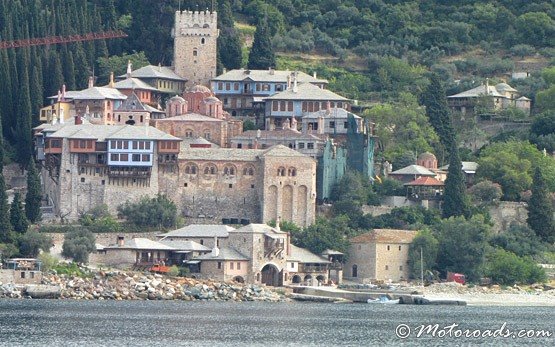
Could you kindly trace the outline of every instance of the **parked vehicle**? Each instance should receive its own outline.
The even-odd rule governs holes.
[[[464,285],[466,281],[465,276],[464,274],[448,272],[447,275],[447,282],[456,282]]]

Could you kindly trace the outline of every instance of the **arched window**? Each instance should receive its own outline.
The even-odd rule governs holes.
[[[278,167],[277,175],[280,176],[285,176],[285,168],[281,167],[279,169]]]
[[[352,277],[358,277],[358,268],[356,264],[352,266]]]
[[[189,138],[193,137],[193,130],[189,129],[188,128],[185,132],[185,138]]]
[[[253,176],[254,174],[254,168],[249,166],[250,167],[245,167],[243,170],[243,175],[246,176]]]
[[[193,56],[195,56],[195,58],[198,54],[198,53],[197,49],[193,49]]]
[[[288,167],[287,175],[290,176],[296,176],[296,168],[290,167],[289,169]]]
[[[201,38],[201,44],[203,44],[204,45],[206,41],[205,38]]]
[[[217,169],[215,165],[211,164],[209,164],[204,167],[204,174],[207,175],[215,175],[217,173]]]
[[[211,135],[210,130],[204,130],[203,136],[206,140],[210,140],[211,139]]]
[[[233,165],[229,165],[229,164],[225,166],[223,172],[224,175],[233,176],[235,175],[236,171],[235,167]]]
[[[197,166],[194,164],[187,164],[185,168],[185,173],[188,174],[193,174],[193,175],[197,173]]]

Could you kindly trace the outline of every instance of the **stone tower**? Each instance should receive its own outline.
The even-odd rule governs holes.
[[[177,11],[175,19],[174,36],[174,61],[175,73],[188,80],[185,85],[188,87],[198,84],[209,86],[209,81],[216,76],[217,54],[217,39],[219,35],[219,31],[217,27],[217,13],[205,11]]]

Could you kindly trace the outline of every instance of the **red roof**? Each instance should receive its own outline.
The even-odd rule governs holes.
[[[426,176],[422,176],[411,182],[403,184],[406,186],[444,186],[444,182],[438,180],[432,177]]]

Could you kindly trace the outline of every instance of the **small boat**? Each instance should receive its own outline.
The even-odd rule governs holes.
[[[390,299],[386,296],[380,296],[380,298],[376,298],[376,299],[371,298],[367,299],[367,303],[371,303],[388,304],[397,304],[399,303],[399,299],[393,300]]]

